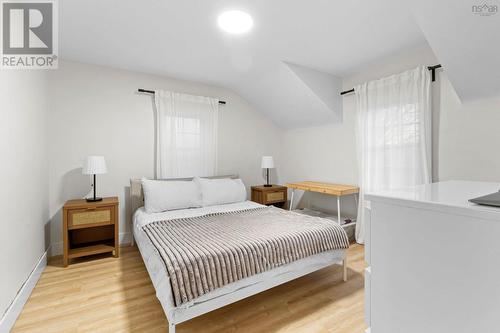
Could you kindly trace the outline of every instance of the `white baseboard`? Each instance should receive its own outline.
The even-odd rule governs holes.
[[[63,253],[63,242],[54,242],[56,243],[52,243],[50,248],[49,257],[51,257],[64,254]],[[131,233],[129,232],[119,233],[119,243],[122,244],[130,244],[132,239],[131,238]]]
[[[119,244],[130,244],[132,240],[130,232],[119,233]]]
[[[48,251],[46,251],[41,257],[33,270],[30,274],[28,278],[24,283],[14,299],[0,321],[0,333],[6,333],[10,332],[22,310],[33,290],[41,275],[47,264],[47,255]]]

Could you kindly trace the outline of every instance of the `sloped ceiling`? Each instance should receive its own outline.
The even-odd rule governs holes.
[[[233,90],[245,98],[259,111],[271,118],[278,125],[286,129],[342,121],[341,99],[339,95],[342,77],[355,71],[358,66],[400,50],[420,44],[425,41],[404,3],[396,0],[352,1],[324,0],[231,0],[65,0],[60,2],[60,55],[65,59],[179,78],[222,86]],[[254,29],[245,35],[231,36],[220,31],[216,24],[217,15],[228,9],[246,10],[254,18]],[[153,89],[162,87],[143,87]]]
[[[326,73],[310,69],[306,67],[289,63],[285,63],[289,68],[315,95],[324,105],[328,109],[336,113],[334,119],[338,121],[342,121],[342,102],[339,93],[342,87],[342,79]]]
[[[291,64],[280,62],[259,77],[247,82],[243,82],[239,93],[253,104],[259,110],[265,110],[266,114],[277,124],[285,128],[319,125],[325,123],[338,122],[342,120],[342,103],[340,94],[341,88],[341,79],[330,74]]]
[[[483,5],[496,5],[500,10],[500,1],[489,1],[485,2],[479,1],[433,0],[408,1],[416,19],[430,46],[441,63],[457,93],[463,101],[472,100],[500,95],[500,13],[493,11],[489,13],[489,8]]]

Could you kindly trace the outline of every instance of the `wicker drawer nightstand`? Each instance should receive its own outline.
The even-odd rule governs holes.
[[[287,200],[287,189],[285,186],[275,185],[270,186],[272,187],[258,186],[251,186],[251,200],[258,203],[265,205],[271,205],[283,208],[285,207]]]
[[[91,255],[111,252],[115,257],[119,257],[119,248],[118,207],[119,203],[117,197],[109,197],[97,202],[88,202],[84,199],[72,200],[67,201],[63,208],[63,239],[64,243],[63,258],[63,263],[66,268],[70,259]]]

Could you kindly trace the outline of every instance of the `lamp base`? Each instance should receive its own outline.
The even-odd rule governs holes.
[[[102,198],[98,197],[94,198],[86,198],[86,201],[89,202],[98,202],[103,200]]]
[[[267,187],[271,187],[274,185],[270,184],[265,184],[262,186]]]

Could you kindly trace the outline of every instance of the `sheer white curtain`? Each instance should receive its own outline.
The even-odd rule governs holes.
[[[216,174],[217,164],[217,133],[218,111],[218,100],[213,98],[170,92],[171,91],[156,90],[155,95],[155,101],[157,118],[156,141],[156,178],[162,178],[204,176],[212,176]]]
[[[379,80],[364,83],[355,87],[358,118],[357,135],[359,174],[360,196],[356,229],[356,241],[364,244],[365,232],[364,214],[366,205],[363,194],[384,189],[391,189],[427,183],[431,183],[431,130],[430,81],[430,73],[424,66]]]

